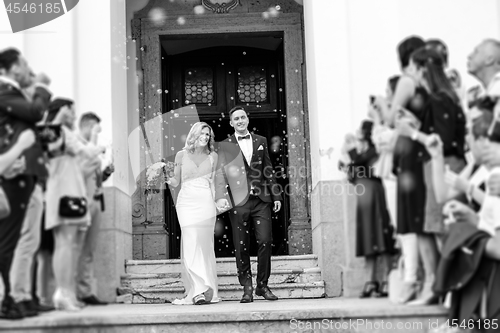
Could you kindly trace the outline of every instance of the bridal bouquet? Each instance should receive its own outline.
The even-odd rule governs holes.
[[[157,162],[148,167],[146,173],[146,186],[147,190],[159,191],[159,190],[164,188],[166,181],[174,176],[174,172],[175,164],[174,162],[166,162],[165,163],[163,159],[161,162]]]

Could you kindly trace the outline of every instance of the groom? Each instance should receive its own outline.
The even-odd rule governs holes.
[[[268,151],[267,138],[254,134],[250,134],[247,128],[249,123],[247,114],[242,107],[234,107],[229,112],[230,124],[235,130],[235,134],[219,144],[218,157],[218,165],[215,181],[216,199],[217,207],[221,210],[231,209],[229,215],[232,227],[239,282],[244,288],[244,293],[240,302],[245,303],[253,302],[253,289],[249,250],[251,225],[253,225],[258,246],[258,262],[257,285],[255,292],[257,296],[262,296],[267,300],[278,300],[267,285],[271,270],[272,223],[271,218],[271,205],[275,213],[281,209],[281,190],[276,181]]]

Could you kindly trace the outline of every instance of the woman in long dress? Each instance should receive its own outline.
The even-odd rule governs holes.
[[[181,261],[183,268],[182,277],[187,296],[180,300],[176,299],[173,304],[178,305],[215,303],[219,301],[218,295],[216,261],[214,247],[214,231],[217,213],[213,193],[213,179],[215,167],[217,163],[217,155],[214,151],[214,135],[210,126],[202,121],[193,125],[187,137],[184,149],[178,152],[175,159],[174,176],[167,180],[167,184],[176,187],[180,184],[181,188],[177,199],[176,208],[181,230]]]

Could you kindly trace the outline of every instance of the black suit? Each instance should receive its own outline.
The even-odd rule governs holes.
[[[269,156],[266,138],[252,133],[252,145],[253,149],[250,164],[244,158],[237,140],[234,135],[219,144],[218,153],[218,164],[215,182],[216,200],[226,198],[232,207],[229,213],[233,232],[233,238],[239,281],[242,286],[252,286],[252,279],[249,250],[251,225],[253,224],[258,245],[258,265],[257,282],[258,286],[267,285],[271,269],[272,224],[271,217],[271,207],[274,201],[281,200],[281,189],[275,178],[273,167]]]
[[[12,179],[1,179],[2,186],[7,195],[11,209],[10,215],[6,218],[0,220],[0,270],[5,286],[5,293],[4,304],[8,302],[10,289],[9,275],[13,254],[19,238],[30,197],[37,179],[45,179],[47,175],[43,157],[43,152],[40,144],[36,143],[22,154],[26,161],[26,170],[20,175]],[[50,93],[42,87],[36,88],[32,101],[28,101],[21,91],[10,85],[0,81],[0,154],[9,150],[14,144],[22,132],[27,129],[34,129],[37,122],[41,120],[50,100]]]

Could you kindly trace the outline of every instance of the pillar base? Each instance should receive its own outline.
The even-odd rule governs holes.
[[[121,277],[125,272],[125,268],[124,264],[125,260],[132,259],[132,242],[131,197],[116,187],[105,187],[104,192],[106,208],[98,221],[92,221],[99,224],[99,230],[96,247],[93,258],[94,284],[93,292],[101,299],[108,302],[116,302],[116,292],[117,288],[121,286]]]
[[[295,255],[312,254],[312,231],[310,221],[309,219],[292,219],[289,227],[288,228],[289,251],[289,255]]]

